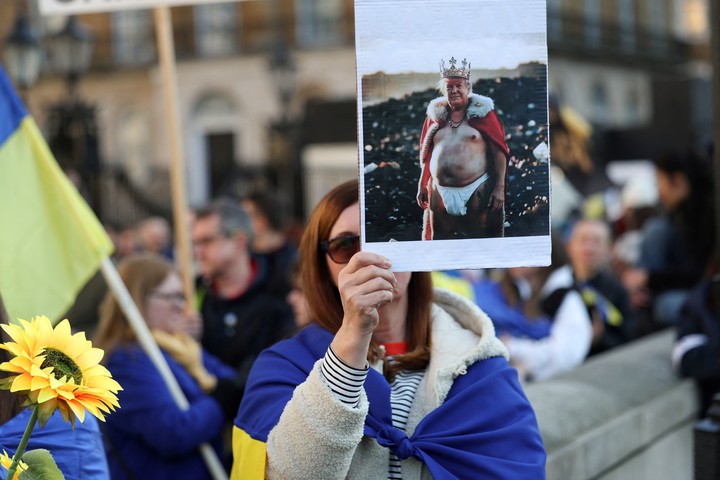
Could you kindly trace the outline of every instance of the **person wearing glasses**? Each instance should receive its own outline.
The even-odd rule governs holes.
[[[239,202],[228,198],[221,198],[198,210],[195,215],[191,230],[193,251],[201,276],[197,281],[196,306],[203,321],[202,346],[236,370],[237,391],[241,393],[253,362],[261,351],[294,332],[295,326],[291,308],[284,300],[269,292],[267,281],[271,272],[261,257],[252,257],[250,249],[254,236],[251,219]],[[232,418],[241,400],[239,395],[236,403],[227,415]]]
[[[495,336],[492,322],[475,304],[451,291],[433,290],[429,272],[394,272],[388,258],[360,250],[360,217],[357,180],[337,186],[322,199],[310,217],[300,245],[301,270],[312,323],[292,337],[262,352],[254,365],[234,424],[232,479],[323,478],[327,479],[516,478],[545,478],[545,452],[533,410],[523,392],[516,371],[507,362],[507,350]]]
[[[107,418],[102,430],[112,479],[173,479],[182,478],[211,479],[198,448],[203,443],[210,443],[222,454],[222,431],[226,422],[223,385],[234,378],[235,371],[201,348],[199,343],[191,336],[197,317],[186,313],[187,304],[180,275],[169,261],[155,254],[136,254],[125,258],[118,266],[119,273],[143,317],[161,346],[163,355],[189,403],[187,411],[178,407],[153,363],[139,344],[119,304],[111,292],[106,295],[100,309],[100,319],[93,345],[106,350],[103,362],[123,388],[118,395],[121,408]]]

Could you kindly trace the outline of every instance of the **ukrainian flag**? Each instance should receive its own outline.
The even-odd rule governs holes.
[[[112,253],[113,245],[102,226],[76,189],[60,169],[33,119],[29,115],[14,90],[2,66],[0,66],[0,294],[11,319],[28,319],[37,315],[45,315],[55,322],[72,305],[79,291],[98,269],[101,261]]]

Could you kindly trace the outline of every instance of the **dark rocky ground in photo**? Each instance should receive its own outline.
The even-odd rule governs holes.
[[[421,239],[422,223],[422,209],[415,203],[420,169],[418,158],[418,144],[427,104],[439,95],[435,89],[410,94],[401,99],[392,99],[383,103],[363,108],[364,162],[365,168],[366,228],[368,241],[409,241]],[[549,234],[549,175],[547,163],[536,160],[532,152],[541,143],[548,143],[546,93],[546,79],[543,75],[529,77],[486,79],[474,83],[473,92],[493,98],[496,110],[505,128],[506,139],[512,158],[508,166],[508,183],[506,187],[506,221],[505,236],[524,236],[545,235]]]

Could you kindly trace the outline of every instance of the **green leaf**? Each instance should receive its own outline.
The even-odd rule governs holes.
[[[19,475],[19,480],[64,480],[64,476],[58,467],[49,451],[45,449],[36,449],[25,452],[21,460],[28,465],[28,469]]]

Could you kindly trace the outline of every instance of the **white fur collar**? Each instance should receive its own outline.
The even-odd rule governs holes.
[[[494,110],[494,103],[491,98],[477,94],[471,93],[469,96],[469,101],[466,113],[466,118],[484,118],[489,112]],[[444,97],[439,97],[429,102],[426,113],[428,117],[436,122],[441,121],[447,121],[449,111],[447,99]]]
[[[432,334],[432,350],[430,363],[427,370],[427,386],[434,386],[433,396],[437,406],[443,403],[455,377],[464,374],[469,366],[484,359],[500,356],[508,357],[508,351],[496,336],[492,321],[476,304],[461,296],[443,289],[434,289],[434,296]]]

